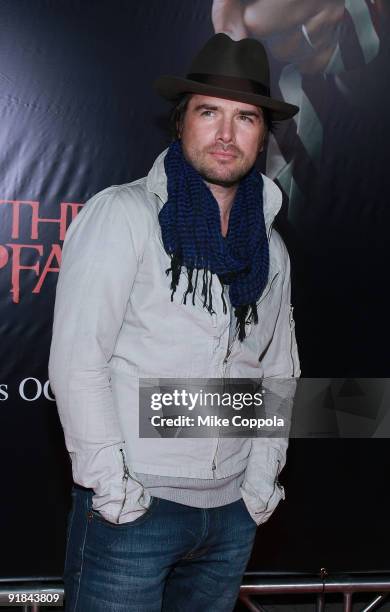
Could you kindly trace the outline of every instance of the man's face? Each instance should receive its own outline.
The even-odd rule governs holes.
[[[189,101],[185,114],[180,134],[183,152],[187,160],[207,182],[224,186],[233,185],[241,180],[254,164],[258,154],[262,150],[265,132],[265,124],[261,108],[250,104],[202,95],[194,94]]]

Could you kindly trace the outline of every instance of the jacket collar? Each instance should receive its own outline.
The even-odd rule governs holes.
[[[270,229],[276,215],[279,211],[282,203],[282,194],[278,186],[270,179],[263,174],[264,185],[263,192],[263,197],[264,215],[267,234],[269,236]],[[152,167],[147,176],[147,189],[158,196],[160,200],[159,205],[160,210],[167,199],[167,180],[164,165],[164,159],[168,149],[165,149],[156,159]]]

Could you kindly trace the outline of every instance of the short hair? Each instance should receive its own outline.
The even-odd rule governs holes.
[[[178,138],[181,130],[188,105],[193,93],[188,92],[183,94],[172,109],[170,117],[170,128],[172,139]],[[266,128],[268,133],[275,131],[275,122],[271,118],[271,113],[269,109],[264,107],[260,107],[262,111]]]

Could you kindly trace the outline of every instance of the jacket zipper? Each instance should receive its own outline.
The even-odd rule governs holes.
[[[117,519],[117,524],[119,524],[120,517],[123,511],[126,502],[127,496],[127,483],[130,476],[129,470],[125,460],[124,452],[122,448],[119,448],[122,457],[123,469],[123,477],[122,475],[123,489],[124,495],[120,510]]]
[[[226,377],[226,372],[227,366],[229,359],[229,357],[232,351],[233,345],[238,333],[237,329],[234,334],[231,342],[228,348],[225,356],[223,360],[223,375],[222,380],[224,381]],[[211,467],[213,475],[213,479],[216,479],[216,474],[215,476],[216,468],[216,459],[218,451],[219,445],[219,436],[217,437],[217,443],[213,458]]]
[[[226,377],[226,372],[227,366],[231,352],[232,352],[233,346],[237,337],[238,333],[238,329],[236,328],[231,341],[229,345],[228,346],[227,351],[223,360],[223,379],[227,378]]]
[[[223,360],[223,379],[227,378],[226,377],[226,372],[228,363],[232,350],[235,341],[238,334],[238,329],[236,329],[231,342],[228,346],[226,354]],[[215,474],[216,470],[216,460],[219,444],[219,436],[218,438],[216,447],[212,461],[212,465],[211,466],[213,475],[213,479],[217,478]],[[273,278],[266,294],[262,296],[258,303],[260,303],[268,294],[270,292],[275,279],[279,273],[278,271]],[[268,242],[270,238],[273,223],[271,223],[268,233]]]
[[[223,360],[223,381],[226,377],[226,373],[227,367],[232,350],[235,342],[238,335],[238,329],[236,328],[232,339],[228,347],[227,351]],[[215,480],[216,462],[216,458],[218,450],[219,442],[219,437],[218,437],[216,449],[214,455],[212,462],[212,467],[213,477]],[[270,292],[275,279],[279,273],[278,271],[273,278],[266,294],[261,297],[259,304],[268,294]]]
[[[223,360],[223,379],[227,378],[226,377],[226,372],[227,366],[232,349],[235,338],[235,336],[234,336],[231,343],[228,348],[225,356]]]
[[[215,474],[217,466],[216,465],[216,459],[218,451],[219,445],[219,436],[218,434],[217,442],[214,453],[211,466],[212,474],[213,479],[216,479],[216,474]]]

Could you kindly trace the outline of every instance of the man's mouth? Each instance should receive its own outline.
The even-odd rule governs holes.
[[[215,150],[217,151],[210,151],[210,154],[217,158],[224,159],[232,159],[238,156],[235,153],[227,151]]]

